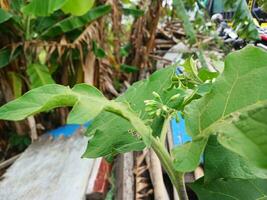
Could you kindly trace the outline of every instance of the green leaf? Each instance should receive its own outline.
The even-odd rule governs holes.
[[[83,15],[89,11],[93,6],[95,2],[95,0],[67,0],[66,2],[61,9],[66,13],[71,13],[72,15],[79,16]]]
[[[103,108],[107,103],[103,95],[100,91],[93,87],[86,84],[78,84],[71,90],[74,92],[78,94],[82,94],[79,96],[79,101],[78,101],[74,104],[73,108],[68,117],[67,123],[71,124],[83,124],[94,118]]]
[[[219,179],[210,183],[204,183],[204,179],[202,178],[190,185],[190,186],[197,195],[199,200],[255,200],[266,200],[267,194],[267,188],[266,186],[267,182],[266,180],[256,179],[247,180],[239,179]]]
[[[94,53],[96,57],[101,58],[107,57],[106,56],[106,54],[104,50],[105,49],[99,48],[98,44],[94,41],[93,42],[93,46],[92,44],[93,47],[92,48]]]
[[[9,64],[10,60],[11,50],[7,48],[4,48],[0,50],[0,68],[4,67]]]
[[[265,168],[267,167],[267,134],[267,121],[266,117],[267,92],[266,88],[261,86],[267,85],[267,52],[257,47],[249,46],[242,50],[231,54],[226,59],[225,66],[225,70],[223,74],[217,78],[210,92],[202,98],[193,102],[185,108],[185,117],[187,132],[193,139],[193,143],[197,142],[199,138],[207,138],[212,134],[217,134],[219,142],[227,148],[246,158],[251,162]],[[197,166],[199,158],[193,157],[189,163],[187,158],[183,159],[177,154],[176,160],[177,171],[190,171]],[[192,155],[196,154],[200,156],[199,151],[205,148],[204,141],[197,151],[193,144],[189,147],[186,145],[179,148],[185,148]],[[180,170],[179,166],[184,166]]]
[[[66,18],[59,22],[55,24],[51,27],[49,28],[41,34],[44,37],[54,37],[63,33],[65,33],[76,29],[82,27],[90,22],[91,22],[107,14],[111,11],[111,6],[109,5],[101,5],[103,6],[99,6],[92,9],[84,15],[82,16],[76,17],[78,16],[71,16],[67,18]]]
[[[68,106],[74,106],[69,116],[68,121],[70,123],[82,123],[86,122],[90,120],[100,113],[103,109],[129,121],[135,130],[140,133],[145,144],[149,147],[151,142],[152,131],[150,127],[146,126],[143,120],[142,120],[133,112],[129,106],[129,104],[112,101],[108,101],[97,89],[91,86],[84,84],[76,85],[73,89],[55,84],[53,84],[40,87],[32,90],[21,97],[5,105],[0,108],[0,119],[11,120],[21,120],[31,115],[37,114],[37,113],[50,110],[57,107]]]
[[[200,161],[200,157],[204,150],[207,140],[206,138],[198,138],[200,139],[196,139],[192,142],[189,142],[180,146],[177,147],[172,150],[172,153],[174,157],[175,158],[174,163],[175,168],[179,171],[186,172],[194,171],[197,165],[198,166]]]
[[[0,68],[6,67],[9,63],[19,55],[20,51],[20,50],[21,49],[17,48],[12,51],[11,49],[5,47],[5,48],[0,49]]]
[[[202,68],[199,70],[198,77],[204,82],[208,80],[211,80],[218,77],[219,76],[219,72],[212,72],[205,68]]]
[[[55,11],[59,9],[65,4],[67,0],[31,0],[30,3],[22,8],[23,13],[27,15],[40,16],[48,16],[54,12]]]
[[[93,122],[87,131],[87,135],[91,137],[86,152],[85,156],[88,157],[113,156],[117,154],[132,151],[137,151],[142,150],[145,146],[143,142],[136,135],[136,129],[126,120],[112,114],[104,112],[95,118]],[[144,100],[155,99],[151,92],[155,91],[162,96],[165,103],[169,100],[168,96],[169,97],[173,96],[176,91],[171,91],[167,90],[171,84],[171,77],[175,71],[175,67],[171,67],[160,70],[151,75],[149,79],[135,83],[121,96],[116,99],[116,101],[121,102],[127,102],[134,111],[139,114],[141,119],[146,120],[148,117],[145,111],[145,107]],[[160,120],[156,119],[158,126],[153,126],[153,134],[159,130],[163,123],[162,119]]]
[[[123,14],[126,15],[133,15],[131,16],[138,18],[136,17],[140,17],[144,15],[144,11],[139,9],[133,8],[123,8]]]
[[[128,65],[126,64],[122,64],[121,63],[120,68],[123,72],[130,73],[134,73],[139,71],[139,69],[137,67]]]
[[[131,43],[129,43],[121,47],[119,52],[120,56],[124,57],[128,56],[132,47]]]
[[[15,98],[17,98],[21,96],[22,92],[22,80],[20,76],[18,76],[20,75],[14,72],[8,72],[8,75],[12,83],[13,93]]]
[[[91,120],[93,118],[101,111],[108,102],[99,91],[95,88],[86,84],[82,84],[76,85],[72,90],[68,87],[63,86],[55,84],[50,84],[32,90],[28,92],[21,97],[15,100],[8,103],[0,108],[0,119],[16,121],[24,119],[29,116],[34,115],[41,112],[48,111],[55,108],[59,107],[68,106],[74,106],[74,107],[69,116],[68,121],[71,123],[78,123]],[[82,110],[85,112],[78,112]]]
[[[258,168],[251,164],[246,160],[242,157],[231,151],[223,147],[217,140],[216,136],[211,136],[208,143],[204,153],[205,178],[205,183],[214,181],[214,180],[223,178],[228,179],[256,179],[258,178],[263,179],[267,179],[267,170],[263,170]]]
[[[98,157],[107,156],[112,157],[120,153],[124,153],[132,150],[139,151],[145,148],[143,141],[138,139],[137,137],[130,133],[131,128],[132,128],[128,121],[117,116],[107,112],[103,112],[93,120],[93,124],[89,128],[87,132],[88,136],[94,136],[90,140],[88,144],[86,152],[85,151],[84,157],[96,158]],[[107,130],[113,130],[108,135]],[[108,128],[111,126],[112,129]],[[127,129],[128,126],[128,131]]]
[[[12,16],[11,14],[1,8],[0,9],[0,24],[10,19]]]
[[[47,67],[47,66],[39,64],[30,64],[27,69],[27,73],[30,79],[31,83],[31,88],[35,88],[48,84],[53,84],[54,82],[54,81],[51,76]]]

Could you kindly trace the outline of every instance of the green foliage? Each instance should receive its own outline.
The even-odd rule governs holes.
[[[39,0],[31,0],[29,4],[25,5],[22,9],[23,13],[30,16],[48,16],[52,14],[54,12],[60,9],[62,9],[65,13],[74,15],[79,16],[83,15],[87,12],[92,8],[94,4],[94,0],[45,0],[47,1]]]
[[[119,153],[127,152],[136,150],[140,150],[145,147],[143,143],[138,136],[136,131],[128,121],[112,114],[104,112],[97,116],[87,131],[87,136],[94,136],[90,139],[85,156],[88,157],[97,157],[104,156],[111,157]],[[121,102],[127,102],[136,113],[138,113],[140,118],[147,121],[150,117],[145,111],[145,105],[144,101],[148,99],[154,99],[153,92],[157,92],[159,95],[164,97],[163,102],[166,103],[172,96],[178,92],[183,92],[178,90],[170,91],[167,90],[171,84],[171,77],[174,71],[174,67],[170,67],[154,73],[148,80],[141,81],[136,83],[129,88],[124,94],[116,99],[116,101]],[[150,122],[154,134],[158,134],[163,124],[163,119],[160,117],[158,117],[153,120],[154,124]]]
[[[44,0],[46,1],[40,0],[31,0],[30,3],[23,7],[22,10],[25,14],[31,16],[29,15],[38,16],[47,16],[51,14],[55,11],[61,8],[66,2],[66,0]]]
[[[120,68],[123,72],[130,73],[138,72],[139,70],[137,67],[124,64],[122,64],[121,63]]]
[[[10,146],[13,148],[15,148],[19,150],[20,151],[22,151],[26,149],[31,143],[31,141],[29,137],[27,136],[21,136],[15,133],[12,133],[9,139]]]
[[[40,64],[36,63],[34,64],[30,64],[27,69],[27,73],[30,79],[31,83],[31,87],[32,89],[35,88],[48,84],[52,84],[55,83],[51,76],[51,75],[47,66]]]
[[[62,10],[66,13],[71,13],[73,15],[79,16],[83,15],[87,12],[94,6],[95,0],[67,0],[65,4],[63,5]]]
[[[264,116],[266,115],[266,95],[265,88],[259,86],[267,84],[266,80],[267,72],[267,53],[263,50],[250,46],[240,51],[230,54],[226,59],[225,66],[225,70],[212,86],[210,93],[198,100],[194,101],[185,108],[185,116],[187,132],[193,138],[193,142],[180,147],[175,150],[176,157],[175,162],[178,171],[190,171],[197,166],[200,156],[204,149],[208,139],[211,134],[217,134],[220,144],[248,159],[259,166],[266,168],[267,164],[266,149],[265,144],[267,140],[265,136],[266,128],[267,123]],[[187,152],[188,155],[194,155],[194,157],[181,156],[180,152]]]
[[[12,16],[11,14],[0,8],[0,24],[10,19]]]
[[[0,49],[0,68],[6,67],[10,62],[18,56],[19,52],[19,51],[20,50],[16,49],[12,51],[8,48],[4,48]]]
[[[106,53],[105,53],[104,49],[100,48],[96,42],[94,41],[93,40],[93,44],[92,47],[93,45],[92,49],[96,57],[101,58],[102,58],[106,57]]]
[[[68,106],[74,106],[68,118],[69,122],[81,124],[93,118],[101,111],[103,107],[106,102],[106,100],[98,90],[91,86],[84,84],[80,84],[71,89],[63,86],[54,84],[50,84],[32,90],[28,92],[21,97],[5,105],[0,108],[0,118],[7,120],[20,120],[24,119],[29,116],[42,112],[50,110],[57,107]],[[88,106],[90,111],[88,113]],[[101,105],[98,104],[102,101]]]
[[[133,8],[123,8],[123,14],[127,16],[128,15],[132,15],[133,17],[137,17],[136,18],[144,15],[144,11],[139,9]]]
[[[199,198],[199,200],[212,200],[216,199],[221,200],[234,200],[232,199],[239,200],[265,200],[267,195],[266,180],[254,179],[250,180],[234,179],[219,179],[210,183],[205,184],[203,178],[201,179],[196,181],[191,187],[197,194]]]
[[[18,74],[14,72],[9,72],[8,75],[11,80],[13,92],[15,98],[17,98],[21,96],[22,94],[22,80],[19,74]]]
[[[209,140],[206,148],[204,153],[205,175],[204,179],[205,183],[214,181],[215,180],[224,178],[225,179],[256,179],[258,178],[263,179],[267,179],[267,170],[263,170],[253,165],[247,160],[235,153],[223,147],[217,140],[216,136],[211,136]]]
[[[61,21],[58,22],[49,28],[40,35],[43,37],[54,37],[62,33],[65,33],[81,27],[92,21],[93,21],[107,14],[111,11],[111,6],[109,5],[103,5],[94,8],[90,10],[85,14],[81,16],[71,16],[66,18]]]

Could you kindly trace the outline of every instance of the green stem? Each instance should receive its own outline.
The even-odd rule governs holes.
[[[152,147],[155,152],[160,160],[163,167],[167,173],[171,181],[176,189],[180,200],[188,200],[188,198],[185,186],[184,178],[184,174],[175,170],[173,162],[171,157],[164,146],[159,139],[152,137]]]
[[[168,127],[171,117],[171,115],[168,115],[164,120],[163,126],[161,131],[160,138],[161,142],[164,146],[165,143],[166,137],[168,131]]]
[[[26,20],[26,35],[25,36],[26,40],[30,40],[31,39],[31,35],[30,31],[31,27],[31,16],[28,16]]]

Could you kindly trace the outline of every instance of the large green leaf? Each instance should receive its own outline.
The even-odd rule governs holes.
[[[68,121],[72,123],[75,122],[80,121],[79,118],[82,118],[83,121],[86,116],[86,121],[90,120],[96,116],[103,108],[108,102],[99,91],[95,88],[91,86],[85,84],[81,84],[77,85],[72,89],[68,87],[63,86],[55,84],[50,84],[31,90],[21,97],[15,100],[8,103],[0,108],[0,119],[17,121],[24,119],[29,116],[42,112],[50,110],[58,107],[69,106],[74,106],[74,107],[69,116]],[[89,113],[84,116],[84,111],[85,112]],[[85,110],[82,112],[78,111]],[[86,100],[86,104],[84,103]]]
[[[42,33],[41,36],[46,37],[53,37],[59,35],[59,34],[68,32],[81,27],[107,14],[111,11],[111,6],[109,5],[101,5],[103,6],[99,6],[92,9],[84,15],[82,16],[71,16],[67,18],[62,20],[55,24],[51,27]]]
[[[190,171],[196,167],[200,156],[204,149],[206,142],[211,134],[218,134],[219,142],[224,146],[240,155],[245,157],[251,162],[261,167],[267,167],[267,123],[266,119],[267,111],[266,107],[267,99],[267,88],[264,86],[267,85],[267,52],[257,47],[249,46],[242,50],[230,54],[226,59],[225,66],[225,70],[221,76],[215,82],[210,92],[202,98],[193,102],[185,108],[185,116],[187,131],[189,135],[193,137],[192,143],[199,143],[199,140],[203,140],[202,145],[197,148],[192,148],[196,146],[191,143],[192,149],[187,144],[179,147],[174,152],[183,152],[185,147],[187,153],[195,156],[193,157],[186,157],[182,155],[176,154],[175,164],[178,171]]]
[[[220,199],[224,200],[227,199],[239,199],[241,200],[245,199],[251,200],[261,198],[267,194],[266,182],[267,184],[266,175],[267,175],[266,170],[262,170],[257,168],[241,157],[240,156],[225,148],[217,142],[216,136],[211,136],[206,147],[204,155],[204,162],[205,176],[201,179],[190,185],[190,186],[197,194],[200,200],[203,199]]]
[[[67,2],[63,5],[62,10],[66,13],[71,13],[73,15],[79,16],[83,15],[90,10],[93,6],[95,2],[95,0],[67,0]]]
[[[214,181],[213,180],[225,178],[226,179],[256,179],[258,178],[263,179],[267,179],[267,170],[263,170],[258,168],[251,164],[246,160],[242,157],[235,153],[223,147],[217,140],[216,136],[211,136],[209,140],[206,148],[204,154],[205,177],[205,183]]]
[[[29,4],[23,7],[22,10],[26,15],[41,16],[47,16],[51,14],[55,11],[59,9],[65,4],[67,0],[31,0]]]
[[[36,88],[47,84],[51,84],[55,83],[51,76],[47,67],[47,66],[39,64],[30,64],[27,69],[27,73],[30,78],[31,84],[31,88]]]
[[[198,197],[199,200],[255,200],[266,200],[267,196],[267,180],[257,179],[246,180],[242,179],[219,179],[215,181],[206,184],[204,183],[204,179],[203,178],[190,185],[190,186],[196,193]]]
[[[147,146],[150,146],[151,140],[150,142],[152,131],[150,127],[145,125],[144,121],[140,119],[136,113],[132,111],[128,104],[119,102],[112,101],[108,101],[97,89],[91,86],[85,84],[81,84],[77,85],[72,89],[68,87],[53,84],[40,87],[32,90],[21,97],[5,105],[0,108],[0,119],[11,120],[21,120],[27,117],[41,112],[50,110],[57,107],[68,106],[74,106],[69,116],[68,121],[70,123],[78,123],[90,120],[100,113],[103,109],[129,121],[132,125],[135,130],[141,135],[144,142]]]
[[[88,157],[113,156],[119,153],[132,151],[136,150],[140,150],[145,147],[143,143],[139,138],[135,136],[135,130],[131,124],[127,121],[111,114],[105,112],[97,116],[87,131],[87,135],[93,136],[92,137],[89,142],[85,156]],[[128,102],[132,109],[137,113],[138,113],[142,120],[146,120],[148,116],[144,111],[145,107],[144,100],[154,99],[154,97],[152,94],[153,90],[163,97],[162,101],[166,103],[170,97],[178,92],[182,93],[182,91],[172,90],[171,91],[167,90],[171,84],[171,77],[175,70],[174,66],[169,68],[163,69],[152,74],[149,79],[135,83],[121,96],[116,99],[116,101],[123,102]],[[157,122],[153,128],[154,135],[158,130],[160,132],[163,121],[162,119],[157,119]]]
[[[12,16],[11,14],[1,8],[0,9],[0,24],[10,19]]]

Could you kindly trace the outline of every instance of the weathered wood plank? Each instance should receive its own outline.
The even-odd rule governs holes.
[[[85,149],[88,140],[80,134],[76,134],[69,138],[60,138],[53,140],[49,139],[48,135],[43,136],[37,141],[30,145],[30,146],[13,165],[9,168],[0,184],[0,199],[9,200],[62,200],[60,199],[69,200],[80,200],[84,199],[89,178],[94,161],[89,159],[82,159],[81,156]]]

